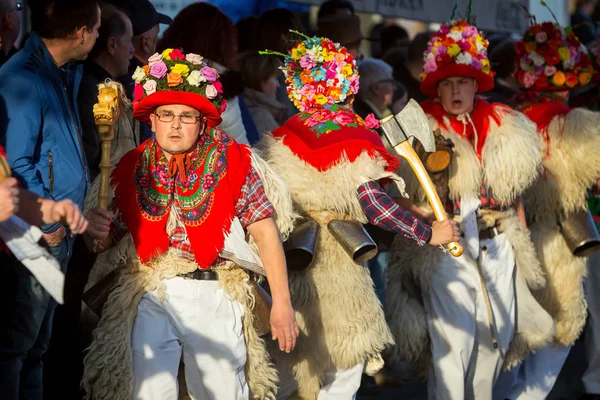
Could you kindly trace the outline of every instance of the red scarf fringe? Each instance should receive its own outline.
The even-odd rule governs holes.
[[[549,126],[551,122],[555,117],[564,118],[571,110],[569,106],[561,102],[548,102],[541,104],[534,104],[524,109],[523,112],[529,119],[536,123],[538,132],[541,134],[546,145],[546,157],[550,155],[550,147]]]

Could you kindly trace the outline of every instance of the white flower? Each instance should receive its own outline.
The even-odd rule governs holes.
[[[205,79],[202,75],[199,70],[193,70],[188,76],[186,79],[190,85],[198,87],[200,85],[201,79]]]
[[[158,53],[155,53],[155,54],[148,58],[148,65],[151,66],[156,63],[160,62],[163,58],[162,54]]]
[[[190,63],[195,65],[199,65],[202,63],[203,57],[197,54],[192,53],[188,53],[186,56],[186,61],[190,62]]]
[[[472,61],[472,57],[470,54],[465,52],[461,52],[457,57],[456,59],[456,63],[459,64],[471,65]]]
[[[143,88],[148,96],[156,92],[157,84],[157,82],[149,78],[143,86]]]
[[[486,50],[485,46],[481,43],[480,42],[476,42],[476,46],[478,54],[484,54]]]
[[[526,60],[522,58],[520,61],[520,68],[525,71],[528,71],[530,68],[530,63],[526,61]]]
[[[435,58],[435,55],[432,53],[428,53],[425,59],[423,60],[426,62],[432,60],[436,59]]]
[[[146,73],[143,68],[142,68],[138,66],[134,72],[133,76],[132,74],[132,78],[136,83],[140,84],[146,77],[147,76]]]
[[[212,99],[216,97],[218,93],[216,88],[212,85],[207,85],[206,89],[205,90],[206,97],[209,99]]]
[[[545,64],[545,59],[534,51],[529,56],[530,58],[536,66],[541,66]]]
[[[565,70],[569,70],[573,68],[575,64],[575,60],[572,58],[571,59],[563,61],[562,63]]]
[[[462,32],[458,31],[452,31],[448,33],[447,36],[451,38],[455,41],[457,42],[463,39]]]

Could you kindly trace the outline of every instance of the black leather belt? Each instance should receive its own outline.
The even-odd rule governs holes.
[[[499,235],[498,229],[494,227],[490,227],[479,231],[479,239],[482,240],[486,240],[491,239]]]
[[[203,280],[218,280],[218,273],[212,270],[204,270],[198,269],[190,273],[182,274],[177,275],[186,279]]]

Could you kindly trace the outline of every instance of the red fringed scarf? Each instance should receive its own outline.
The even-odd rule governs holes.
[[[568,114],[570,110],[569,106],[561,102],[554,101],[541,104],[533,104],[524,109],[523,112],[529,119],[536,123],[538,131],[542,136],[546,145],[546,157],[550,155],[550,140],[548,128],[552,120],[558,115],[561,119]]]
[[[380,156],[387,162],[386,170],[392,172],[399,167],[398,159],[388,152],[378,134],[374,131],[366,127],[363,119],[352,111],[340,106],[335,106],[328,109],[321,109],[308,113],[300,113],[287,120],[283,125],[272,132],[273,137],[282,138],[283,142],[296,156],[314,167],[320,171],[324,171],[340,163],[345,154],[351,163],[365,150],[371,157]]]
[[[223,247],[225,238],[235,214],[235,207],[243,185],[251,169],[250,152],[248,146],[242,146],[219,131],[213,130],[208,134],[203,135],[196,148],[188,157],[179,157],[169,164],[155,139],[150,139],[123,157],[112,174],[112,183],[115,188],[115,197],[117,208],[122,214],[123,220],[132,236],[138,255],[143,263],[166,252],[171,244],[166,227],[172,203],[176,202],[198,265],[205,269],[212,265]],[[175,167],[178,171],[168,171]]]
[[[508,110],[512,110],[507,106],[495,103],[491,104],[477,97],[473,111],[469,114],[477,131],[477,154],[481,159],[481,153],[485,143],[490,127],[490,119],[494,120],[499,127],[501,124],[501,118],[498,112],[499,109]],[[434,99],[430,99],[421,103],[424,112],[434,117],[438,124],[446,130],[452,129],[457,134],[464,137],[474,145],[475,141],[475,133],[471,124],[465,120],[466,125],[455,116],[446,111],[439,100]],[[449,120],[451,127],[447,126],[445,117]]]

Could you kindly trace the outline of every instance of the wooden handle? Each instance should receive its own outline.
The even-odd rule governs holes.
[[[100,169],[100,185],[98,197],[100,207],[106,210],[108,209],[109,191],[109,183],[111,164],[110,157],[111,159],[111,143],[114,136],[114,125],[110,124],[111,125],[98,125],[98,129],[101,142],[101,160],[99,165]]]
[[[408,162],[420,183],[432,208],[437,221],[443,221],[448,219],[443,205],[438,195],[434,185],[430,177],[418,156],[408,141],[405,141],[395,147],[396,152]],[[460,244],[455,242],[451,242],[447,246],[450,252],[454,257],[458,257],[462,255],[464,250]]]

